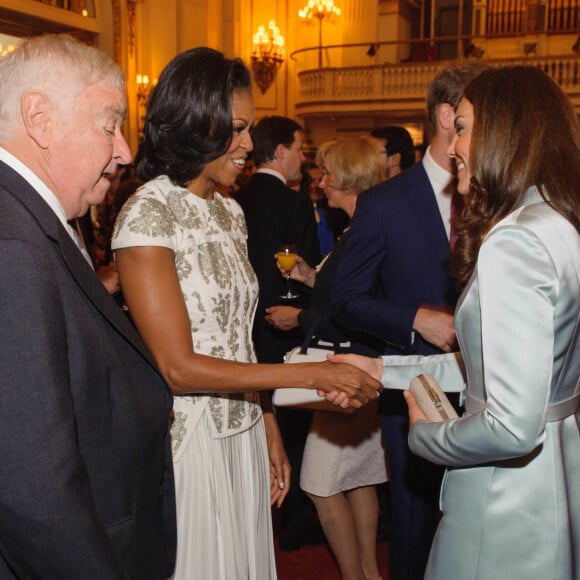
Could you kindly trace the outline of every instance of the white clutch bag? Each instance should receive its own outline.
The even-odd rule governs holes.
[[[316,389],[294,388],[279,388],[274,390],[272,399],[273,405],[284,407],[293,407],[312,410],[340,412],[349,414],[356,410],[352,407],[343,408],[334,405],[323,397],[319,396]],[[306,353],[301,353],[301,347],[296,347],[285,355],[285,363],[289,364],[311,362],[321,362],[326,360],[326,356],[333,351],[317,348],[308,348]]]
[[[409,389],[413,394],[419,406],[426,416],[429,422],[439,422],[459,417],[443,390],[431,374],[420,374],[412,379],[410,383]]]

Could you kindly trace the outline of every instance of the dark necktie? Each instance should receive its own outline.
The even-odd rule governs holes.
[[[450,217],[451,221],[450,228],[450,248],[453,250],[455,243],[457,239],[457,234],[454,227],[454,217],[461,214],[464,205],[463,196],[456,192],[452,195],[451,202]]]

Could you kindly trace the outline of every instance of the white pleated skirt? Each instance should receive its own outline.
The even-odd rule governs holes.
[[[248,430],[236,435],[217,439],[210,436],[209,413],[204,413],[180,460],[174,463],[177,507],[177,560],[173,580],[268,580],[276,578],[276,573],[270,505],[269,464],[263,418]]]

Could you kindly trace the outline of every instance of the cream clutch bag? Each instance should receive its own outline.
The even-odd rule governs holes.
[[[315,389],[295,388],[281,388],[273,390],[272,403],[277,406],[288,407],[294,407],[312,410],[328,411],[344,413],[353,413],[356,409],[352,407],[343,408],[334,405],[323,397],[320,397]],[[284,362],[288,364],[310,362],[321,362],[326,360],[326,355],[332,353],[333,351],[317,348],[308,348],[306,353],[301,352],[301,347],[296,347],[290,351],[285,355]]]
[[[411,380],[409,389],[413,394],[419,406],[427,418],[428,422],[439,422],[459,417],[444,392],[432,375],[428,374],[420,374]]]

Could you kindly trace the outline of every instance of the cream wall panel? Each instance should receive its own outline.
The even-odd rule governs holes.
[[[338,28],[343,30],[343,38],[341,43],[348,44],[352,44],[361,42],[369,44],[377,39],[377,4],[376,0],[342,0],[341,4],[336,3],[342,7],[342,16]],[[354,48],[344,52],[344,57],[341,63],[337,64],[333,62],[333,66],[349,66],[365,64],[373,64],[373,59],[365,54],[369,46],[364,47]]]
[[[177,7],[178,46],[180,52],[184,51],[197,46],[209,45],[208,34],[208,21],[207,4],[206,0],[178,0]]]
[[[219,44],[216,43],[213,47],[221,51],[229,58],[240,56],[239,37],[239,17],[235,6],[239,2],[235,0],[222,0],[221,20],[217,20],[213,23],[208,22],[208,28],[214,27],[220,29],[221,35]]]
[[[207,3],[207,20],[206,24],[207,30],[207,39],[206,44],[212,48],[219,49],[225,52],[224,47],[224,33],[223,29],[224,17],[224,0],[214,0]]]
[[[138,8],[138,28],[137,32],[138,44],[138,67],[142,72],[146,72],[152,77],[157,77],[169,61],[180,51],[177,18],[177,0],[145,0]]]

